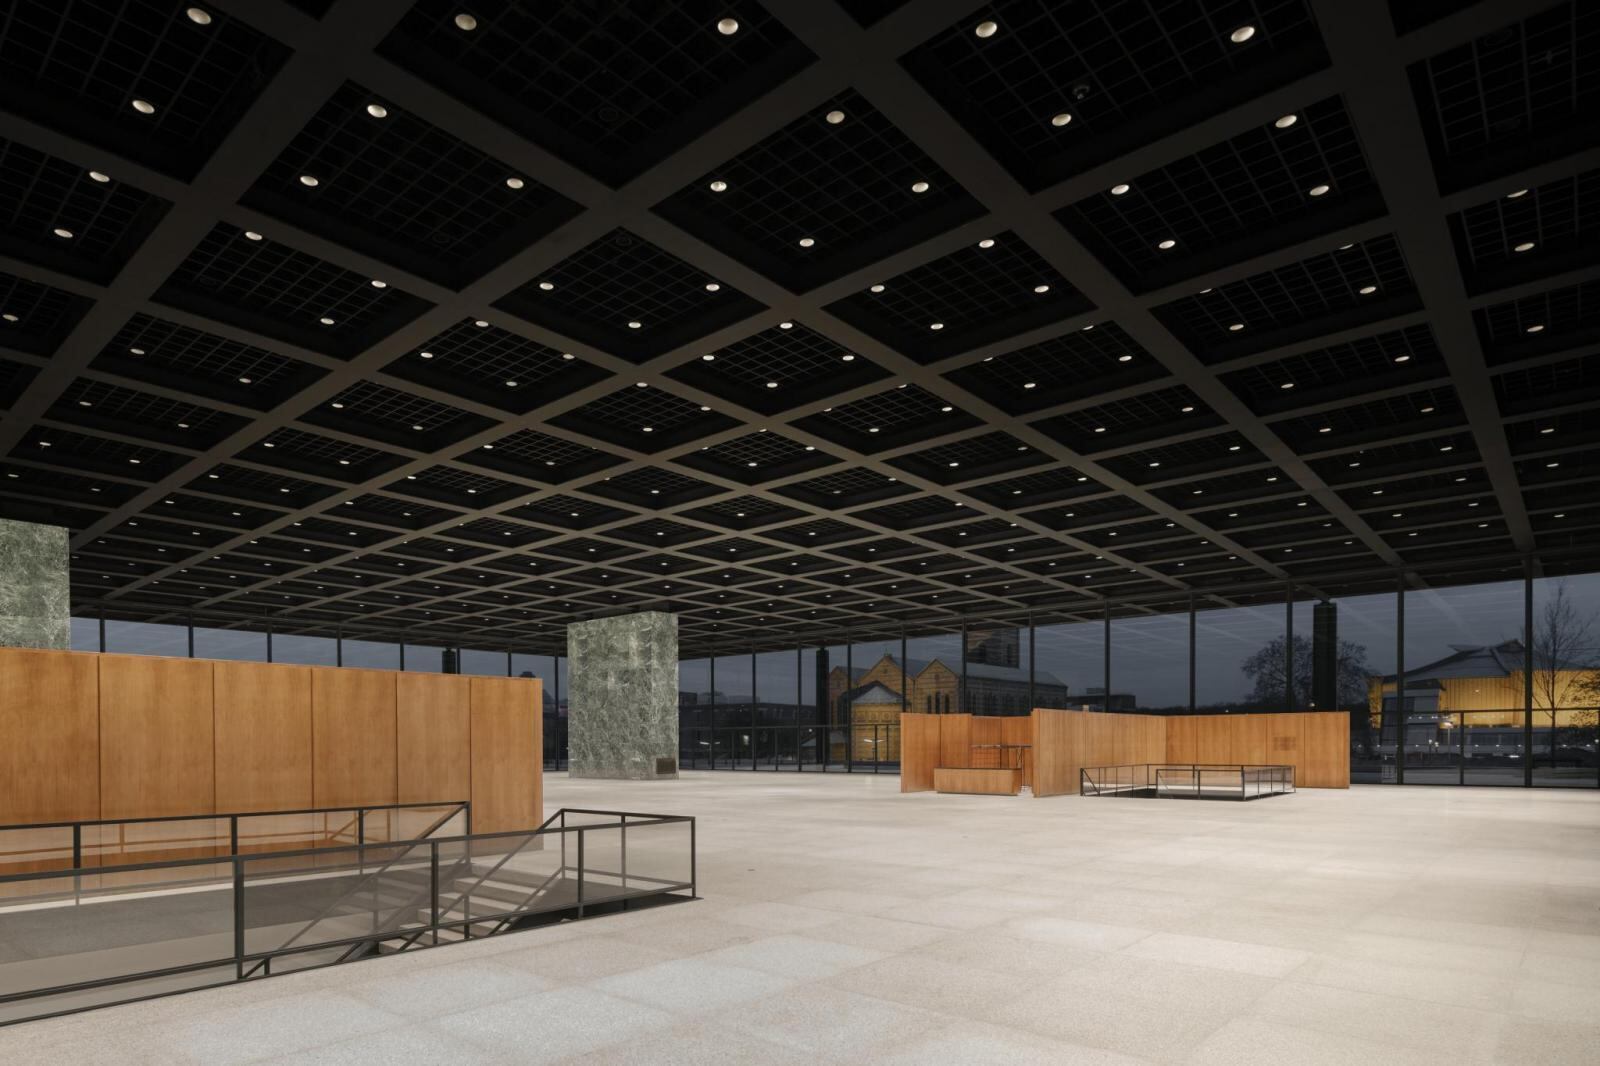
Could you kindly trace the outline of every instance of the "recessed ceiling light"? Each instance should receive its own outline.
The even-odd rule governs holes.
[[[369,103],[366,108],[367,113],[374,118],[382,118],[387,117],[388,113],[387,108],[381,104],[377,103]]]
[[[928,182],[924,181],[918,181],[912,184],[911,189],[914,193],[925,193],[930,187]]]
[[[1286,129],[1295,124],[1298,120],[1298,116],[1293,113],[1289,113],[1282,116],[1274,121],[1275,128]]]
[[[489,324],[486,320],[479,319],[474,321],[474,326],[478,328],[487,328]]]
[[[930,330],[942,330],[945,325],[941,322],[934,322],[929,325]]]
[[[1191,413],[1194,411],[1194,407],[1191,405],[1187,405],[1181,408],[1181,413]]]
[[[854,354],[846,353],[841,356],[841,360],[845,362],[853,361],[856,357]]]
[[[1064,127],[1072,121],[1072,114],[1063,112],[1054,115],[1050,120],[1051,124],[1056,127]]]
[[[420,357],[424,359],[432,359],[434,356],[432,352],[427,351],[423,351],[419,353]]]
[[[514,190],[519,190],[525,187],[525,181],[520,177],[516,176],[506,178],[505,183],[508,187]]]
[[[977,25],[974,29],[974,34],[980,38],[988,38],[993,36],[996,32],[998,28],[997,23],[992,20],[985,20]]]
[[[307,187],[316,187],[320,183],[318,178],[309,174],[301,174],[298,179],[301,184]]]
[[[73,232],[67,229],[58,227],[53,230],[54,233],[57,237],[65,239],[70,239],[74,236]]]
[[[765,387],[769,389],[774,389],[778,388],[778,382],[774,381],[769,381],[765,383]]]
[[[372,279],[370,283],[372,287],[380,289],[387,288],[387,283],[379,279]]]
[[[1291,389],[1295,387],[1295,383],[1291,382],[1285,382],[1280,384],[1280,389],[1286,390]]]
[[[875,284],[870,287],[869,291],[873,293],[880,293],[886,290],[884,284],[878,283],[880,284]]]
[[[1032,389],[1036,388],[1036,382],[1025,382],[1022,387],[1025,389]]]
[[[246,377],[240,377],[237,379],[239,383],[247,385],[252,383],[253,379]]]
[[[1527,194],[1529,190],[1525,188],[1513,191],[1507,194],[1507,198],[1519,198]]]
[[[636,388],[645,388],[649,387],[648,382],[636,382]]]
[[[505,387],[516,387],[520,384],[516,379],[505,380]]]
[[[815,242],[813,238],[809,237],[799,239],[798,243],[801,248],[809,248],[813,246]]]
[[[1130,189],[1130,185],[1126,183],[1120,183],[1110,188],[1110,193],[1115,196],[1120,196],[1126,194]]]
[[[201,8],[192,6],[186,9],[186,16],[194,23],[201,26],[211,25],[212,17],[210,13]]]
[[[1531,250],[1535,247],[1535,242],[1528,241],[1517,244],[1514,248],[1514,251],[1519,253]]]
[[[1525,332],[1532,333],[1541,332],[1545,328],[1543,324],[1535,324],[1527,327]]]
[[[246,230],[243,235],[248,239],[254,241],[259,241],[263,239],[262,235],[258,232]]]
[[[638,329],[642,327],[642,323],[636,320],[632,320],[627,323],[629,329]]]
[[[730,36],[736,33],[739,28],[739,24],[737,20],[732,18],[722,18],[717,24],[717,29],[719,33],[725,36]]]
[[[726,182],[722,180],[715,180],[709,183],[710,190],[719,193],[725,191],[728,187]]]
[[[978,247],[981,249],[987,249],[993,247],[995,243],[994,238],[986,238],[978,241]]]
[[[1230,40],[1236,44],[1241,44],[1246,42],[1253,38],[1256,32],[1256,28],[1252,25],[1246,24],[1237,28],[1230,33]]]
[[[1133,357],[1131,354],[1124,354],[1118,357],[1118,362],[1128,362],[1132,361]],[[1086,328],[1092,328],[1091,326]]]
[[[1328,192],[1330,187],[1325,184],[1319,184],[1312,187],[1308,190],[1308,196],[1317,197],[1324,195]]]
[[[1176,240],[1169,238],[1163,240],[1158,243],[1157,247],[1162,250],[1169,250],[1176,246]]]
[[[1041,284],[1034,287],[1033,291],[1037,294],[1042,294],[1048,292],[1050,288],[1048,284]]]
[[[142,114],[149,115],[154,113],[156,109],[153,104],[145,100],[136,98],[131,102],[134,109]]]
[[[543,291],[552,291],[555,287],[550,281],[540,281],[538,284],[538,288]]]
[[[1374,285],[1367,285],[1360,288],[1358,292],[1363,295],[1367,295],[1375,293],[1378,288]]]
[[[16,323],[20,320],[16,315],[8,312],[0,316],[5,322]]]
[[[466,13],[460,13],[454,16],[454,24],[461,30],[469,32],[476,29],[478,25],[478,21],[473,15]]]
[[[714,354],[706,353],[701,356],[703,361],[714,361],[716,357]]]
[[[1235,322],[1228,326],[1229,331],[1242,331],[1245,327],[1244,323]]]
[[[953,407],[947,405],[940,408],[941,412],[948,413],[953,411]]]
[[[1409,354],[1402,354],[1395,356],[1393,361],[1398,364],[1401,364],[1409,361],[1411,357]]]
[[[784,321],[779,323],[779,328],[787,330],[792,329],[794,325],[792,321]]]
[[[329,326],[335,324],[335,320],[332,318],[327,316],[323,316],[318,320],[322,325]]]
[[[87,172],[92,180],[101,183],[106,183],[110,181],[109,176],[102,172],[94,170]]]
[[[825,116],[827,123],[836,125],[845,121],[845,113],[840,110],[831,110]]]
[[[576,359],[575,355],[571,353],[562,353],[561,358],[566,361],[572,361]]]
[[[720,284],[715,282],[708,282],[704,287],[707,292],[715,292],[720,291]]]

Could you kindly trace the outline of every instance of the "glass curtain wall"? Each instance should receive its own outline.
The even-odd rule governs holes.
[[[1205,608],[1198,604],[1195,615],[1195,706],[1198,713],[1215,713],[1285,709],[1286,606],[1280,602],[1249,606]]]
[[[1105,623],[1100,619],[1035,625],[1032,635],[1034,706],[1042,708],[1086,709],[1104,704],[1106,679],[1105,642]]]
[[[1523,784],[1527,762],[1526,716],[1523,685],[1523,631],[1526,584],[1520,580],[1436,589],[1407,589],[1404,594],[1404,670],[1398,684],[1389,679],[1383,686],[1384,705],[1396,708],[1401,728],[1400,781],[1411,784]]]
[[[988,621],[974,620],[966,626],[963,698],[963,709],[973,714],[991,716],[1027,715],[1033,706],[1030,686],[1032,665],[1030,631],[1025,621]]]
[[[852,645],[850,653],[853,682],[846,692],[846,706],[842,727],[830,734],[830,763],[836,763],[846,769],[879,770],[885,763],[898,762],[898,715],[903,710],[921,710],[911,703],[908,690],[911,678],[904,665],[907,653],[902,634],[894,633],[863,639]]]
[[[1392,679],[1396,665],[1396,634],[1397,592],[1391,591],[1333,599],[1338,650],[1338,708],[1350,713],[1350,763],[1352,783],[1395,782],[1398,722],[1391,702],[1386,712],[1382,692],[1386,679]]]
[[[715,725],[712,749],[713,765],[719,768],[754,769],[754,727],[755,693],[752,652],[716,655],[713,720]]]
[[[1114,615],[1111,626],[1111,689],[1098,709],[1126,712],[1183,713],[1189,710],[1189,629],[1187,609],[1183,606],[1182,613]]]
[[[1566,787],[1596,787],[1600,780],[1600,574],[1538,578],[1532,584],[1531,668],[1523,693],[1532,682],[1532,780],[1535,785]]]

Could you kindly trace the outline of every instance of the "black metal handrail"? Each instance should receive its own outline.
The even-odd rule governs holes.
[[[1197,796],[1204,794],[1201,775],[1205,773],[1223,773],[1236,776],[1239,798],[1252,798],[1247,786],[1253,781],[1256,786],[1255,796],[1293,792],[1295,788],[1296,768],[1290,764],[1215,763],[1184,763],[1166,762],[1123,764],[1080,768],[1080,795],[1092,796],[1136,793],[1175,794],[1170,787],[1163,792],[1164,774],[1189,775],[1189,794]],[[1270,792],[1261,790],[1264,781],[1272,787]]]
[[[226,864],[231,868],[234,924],[232,953],[221,957],[0,995],[0,1005],[227,967],[233,977],[208,984],[224,984],[271,975],[272,959],[325,950],[346,948],[325,965],[336,964],[385,942],[398,942],[401,950],[438,943],[440,931],[456,930],[465,938],[473,936],[473,929],[488,927],[490,936],[527,917],[542,913],[575,909],[578,917],[597,903],[620,902],[685,892],[693,899],[697,894],[696,825],[695,817],[571,808],[562,808],[536,829],[422,838],[367,845],[351,845],[155,862],[113,868],[118,873]],[[427,920],[399,927],[392,921],[363,934],[293,943],[293,939],[273,949],[246,951],[245,906],[246,871],[252,863],[281,863],[283,859],[357,853],[357,862],[368,847],[397,848],[401,854],[426,847],[429,876]],[[563,843],[558,868],[515,905],[496,907],[491,913],[471,914],[468,907],[458,919],[448,916],[455,903],[441,909],[440,848],[460,843],[469,861],[474,848],[498,841],[520,840],[495,866],[475,878],[474,886],[456,895],[456,902],[468,897],[510,858],[536,839],[559,836]],[[627,829],[666,824],[688,825],[689,880],[684,881],[627,871]],[[596,868],[586,863],[585,834],[619,829],[621,871]],[[0,876],[0,884],[93,875],[104,867],[67,870],[37,871]],[[540,903],[540,895],[557,878],[576,873],[575,900]],[[586,881],[595,877],[622,877],[621,891],[602,895],[598,900],[586,894]],[[581,825],[565,825],[567,813],[599,815],[609,820]],[[568,862],[567,835],[576,836],[575,866]],[[27,1016],[38,1017],[90,1008],[76,1005]],[[384,904],[398,915],[410,911],[409,905]],[[273,871],[274,881],[285,876],[282,870]],[[376,872],[360,877],[365,884]]]
[[[0,825],[0,840],[4,840],[6,834],[57,829],[71,829],[71,866],[60,873],[83,868],[84,828],[113,826],[128,826],[224,820],[228,822],[229,854],[238,853],[240,820],[351,813],[355,816],[328,835],[330,839],[338,839],[353,825],[357,844],[364,843],[366,819],[369,814],[377,812],[445,807],[453,808],[434,828],[458,814],[464,814],[467,833],[471,831],[470,800],[443,800],[439,801],[312,808],[278,811],[257,811],[157,816],[146,818],[103,819]],[[144,842],[172,847],[195,843],[197,838],[173,838]],[[97,848],[111,848],[116,845],[127,846],[126,837],[119,833],[117,841],[100,841],[93,844]],[[127,870],[134,864],[98,865],[96,871]],[[9,853],[0,851],[0,862]]]

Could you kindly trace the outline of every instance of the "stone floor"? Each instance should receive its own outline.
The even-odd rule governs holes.
[[[1600,1060],[1600,794],[1582,792],[1368,787],[1238,803],[1076,798],[1028,799],[899,795],[897,777],[697,773],[676,782],[628,783],[548,779],[546,802],[698,815],[700,901],[0,1029],[0,1063],[654,1063],[1181,1064],[1593,1064]]]

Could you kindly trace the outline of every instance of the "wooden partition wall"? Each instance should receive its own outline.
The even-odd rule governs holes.
[[[1082,767],[1164,763],[1283,764],[1295,766],[1297,787],[1349,788],[1348,714],[1344,712],[1309,712],[1233,715],[1164,716],[1040,709],[1025,717],[984,718],[967,715],[902,714],[901,792],[931,791],[935,767],[970,765],[966,754],[974,743],[1030,743],[1026,779],[1036,797],[1078,792]]]
[[[0,648],[0,825],[440,801],[471,800],[474,832],[492,832],[536,827],[542,819],[541,680]]]

